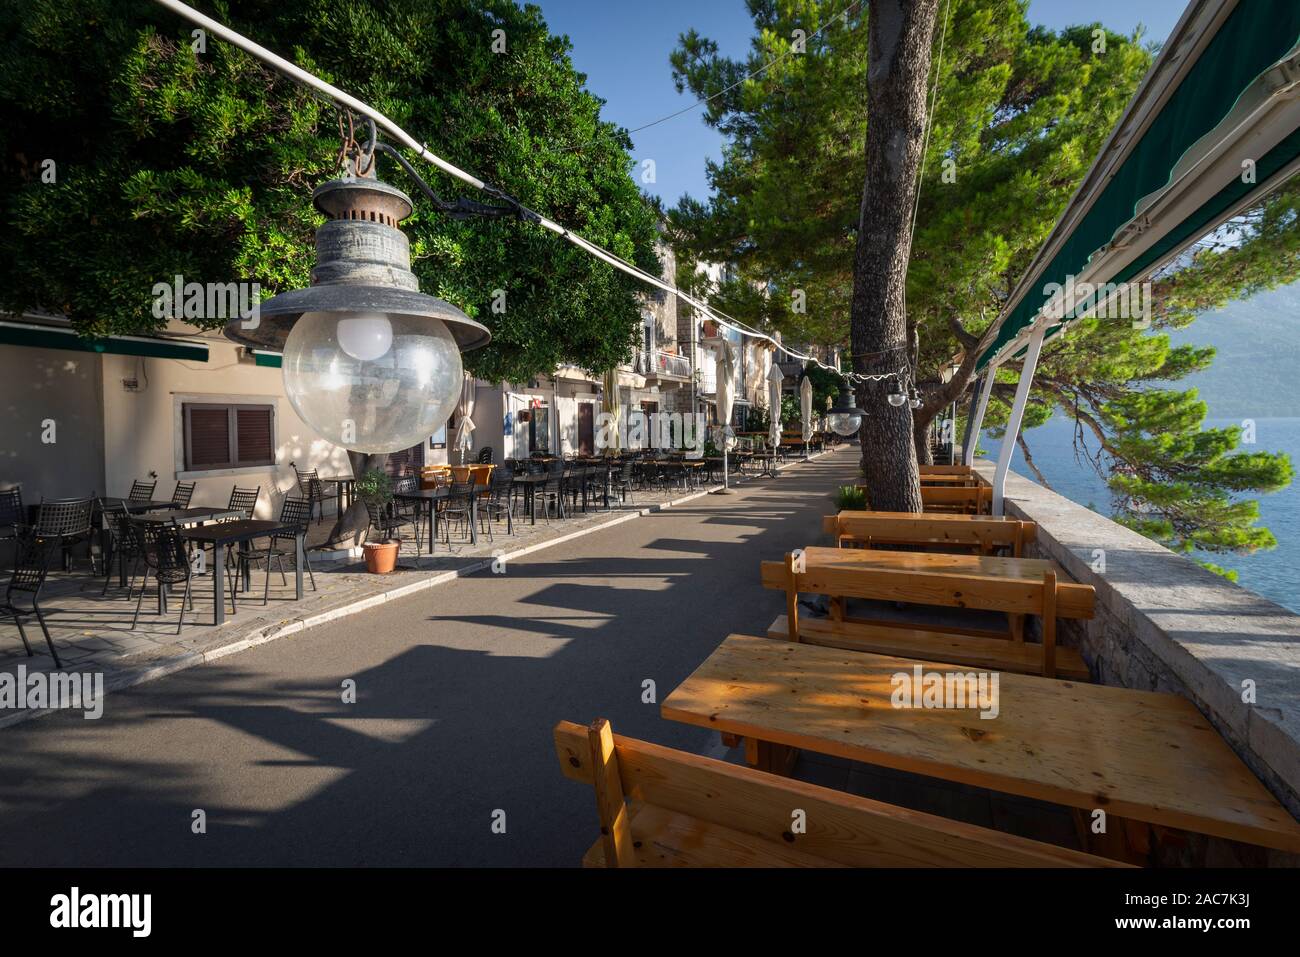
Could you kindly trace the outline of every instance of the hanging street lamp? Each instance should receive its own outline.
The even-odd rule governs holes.
[[[254,318],[232,320],[223,330],[226,337],[245,346],[282,353],[282,373],[287,396],[300,417],[326,440],[362,453],[390,453],[417,445],[439,430],[458,405],[463,379],[462,353],[488,344],[490,332],[452,304],[420,292],[417,277],[411,272],[409,241],[397,225],[414,210],[406,193],[376,178],[372,137],[371,152],[350,156],[347,176],[322,184],[312,193],[313,204],[328,218],[314,237],[317,259],[308,288],[288,291],[263,302]]]
[[[832,430],[843,437],[851,437],[859,432],[863,418],[867,413],[855,405],[855,401],[849,388],[847,384],[841,386],[839,394],[834,403],[827,413],[827,423]]]

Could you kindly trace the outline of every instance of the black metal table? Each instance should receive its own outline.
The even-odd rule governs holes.
[[[351,476],[344,477],[340,476],[325,477],[319,476],[319,481],[325,484],[331,484],[337,487],[338,506],[340,513],[353,502],[355,478]]]
[[[434,488],[394,493],[394,498],[426,506],[429,517],[429,550],[432,555],[435,548],[437,528],[437,501],[450,497],[451,487],[446,485]],[[478,545],[477,533],[477,485],[470,490],[470,524],[471,544]]]
[[[536,486],[544,485],[550,476],[546,473],[526,473],[513,475],[512,483],[523,487],[525,492],[525,504],[530,516],[530,524],[535,525],[535,514],[534,501]]]
[[[246,514],[243,510],[220,507],[195,507],[182,509],[168,509],[146,512],[136,517],[138,521],[165,524],[174,523],[181,526],[191,526],[226,518],[242,518]]]
[[[295,539],[295,601],[303,598],[303,570],[305,563],[305,530],[274,521],[241,519],[236,521],[217,523],[184,530],[182,534],[187,540],[212,545],[214,550],[212,571],[214,584],[214,625],[221,626],[225,620],[224,594],[225,550],[230,545],[244,546],[247,542],[279,532],[293,532]],[[249,585],[249,573],[247,563],[240,563],[246,591]]]

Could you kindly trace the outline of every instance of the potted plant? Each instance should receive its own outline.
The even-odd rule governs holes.
[[[383,471],[372,469],[363,473],[355,484],[355,493],[370,511],[382,511],[388,508],[393,499],[391,478]],[[386,574],[392,572],[396,566],[398,551],[400,544],[398,540],[385,539],[377,542],[367,541],[362,547],[368,572],[375,574]]]
[[[833,496],[837,510],[861,511],[867,509],[866,498],[866,491],[862,486],[846,485],[838,488]]]

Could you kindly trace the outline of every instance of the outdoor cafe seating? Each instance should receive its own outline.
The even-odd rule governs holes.
[[[616,735],[603,718],[584,726],[561,720],[552,731],[563,774],[595,790],[597,813],[584,866],[952,866],[1119,867],[1155,863],[1159,852],[1197,834],[1295,853],[1300,852],[1300,826],[1184,696],[1097,684],[1079,649],[1059,643],[1059,621],[1085,621],[1095,614],[1094,589],[1075,582],[1052,560],[1030,556],[1039,536],[1035,523],[986,515],[946,500],[920,514],[860,511],[824,516],[820,530],[832,545],[811,544],[759,565],[762,585],[783,595],[785,608],[763,636],[727,633],[714,652],[660,703],[660,717],[720,733],[724,746],[742,748],[740,765]],[[915,808],[907,791],[894,789],[889,803],[794,779],[801,751],[824,755],[937,783],[950,782],[1068,812],[1076,822],[1076,847],[1033,830],[1030,817],[1018,822],[1017,833]],[[899,699],[900,680],[933,689],[971,688],[970,699]],[[978,477],[947,465],[932,489],[976,491],[984,486]],[[1089,825],[1096,807],[1104,807],[1113,825],[1101,834]],[[792,806],[806,811],[805,831],[790,828]],[[824,596],[824,614],[809,614],[808,597]]]

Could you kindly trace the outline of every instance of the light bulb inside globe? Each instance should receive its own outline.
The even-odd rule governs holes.
[[[839,413],[831,413],[827,418],[828,424],[833,431],[844,437],[849,437],[857,433],[861,426],[861,416]]]
[[[907,402],[907,396],[899,391],[895,393],[889,393],[887,398],[890,405],[896,407],[900,407]]]
[[[374,314],[310,312],[300,315],[290,331],[283,348],[282,369],[286,393],[295,411],[310,427],[328,441],[348,449],[368,453],[392,453],[423,443],[446,422],[458,402],[464,378],[460,349],[445,323],[437,318],[397,315],[381,317],[388,326],[386,349],[377,353],[379,341],[370,334],[353,339],[356,329],[375,331]],[[349,323],[362,318],[360,328]]]
[[[340,317],[337,328],[339,345],[347,355],[359,360],[370,361],[377,359],[386,354],[391,347],[393,334],[392,325],[388,317],[380,313],[357,313]]]

